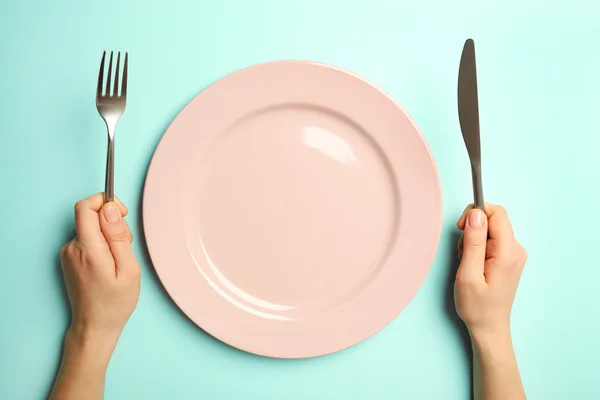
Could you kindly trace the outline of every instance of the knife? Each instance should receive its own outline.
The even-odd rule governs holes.
[[[474,40],[468,39],[465,43],[460,62],[458,81],[458,109],[460,125],[463,137],[470,160],[472,173],[474,200],[476,208],[484,209],[484,203],[481,170],[480,134],[478,102],[476,68]]]

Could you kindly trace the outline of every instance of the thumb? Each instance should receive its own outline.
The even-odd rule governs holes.
[[[486,256],[487,234],[487,218],[481,209],[472,209],[469,213],[466,219],[463,241],[463,245],[462,258],[460,268],[460,272],[463,276],[475,279],[479,277],[483,277]]]
[[[117,204],[110,202],[104,205],[100,212],[100,226],[115,261],[117,271],[131,268],[137,264],[134,252],[130,242],[130,234],[127,225],[124,220]]]

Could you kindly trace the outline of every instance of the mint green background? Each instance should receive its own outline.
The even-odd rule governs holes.
[[[97,70],[102,49],[129,50],[131,58],[128,108],[118,128],[116,193],[131,207],[129,221],[138,235],[135,244],[144,271],[139,305],[124,333],[108,370],[106,399],[464,399],[469,395],[469,364],[466,348],[449,304],[455,220],[471,197],[469,167],[457,120],[456,97],[457,67],[464,38],[475,37],[477,47],[486,198],[507,206],[519,238],[531,254],[513,312],[514,341],[527,392],[531,399],[600,399],[600,344],[600,265],[598,261],[599,179],[600,7],[593,0],[561,2],[553,7],[544,1],[340,1],[332,0],[188,1],[2,1],[0,5],[0,219],[2,234],[0,242],[0,399],[40,399],[47,394],[59,362],[61,341],[69,320],[57,255],[60,245],[72,236],[72,206],[75,201],[103,189],[106,131],[94,105]],[[262,358],[239,352],[207,336],[180,313],[162,289],[147,258],[140,228],[139,205],[145,172],[155,146],[178,110],[215,79],[235,70],[261,61],[288,59],[315,59],[351,69],[381,86],[403,104],[423,130],[439,166],[444,196],[444,227],[438,254],[428,278],[415,299],[393,323],[369,340],[346,351],[318,359],[291,361]]]

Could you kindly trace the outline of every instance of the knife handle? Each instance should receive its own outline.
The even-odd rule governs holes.
[[[482,182],[481,165],[472,165],[472,177],[473,185],[474,203],[477,208],[484,210],[485,206],[483,192]]]

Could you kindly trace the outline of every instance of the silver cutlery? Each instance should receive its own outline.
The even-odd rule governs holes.
[[[113,56],[113,52],[111,51],[108,66],[106,86],[104,86],[104,72],[106,52],[103,52],[99,73],[96,100],[96,105],[99,113],[105,122],[108,133],[108,143],[106,173],[105,184],[105,202],[110,202],[114,201],[114,146],[115,130],[116,124],[124,112],[126,104],[128,63],[128,54],[125,53],[120,95],[119,91],[120,61],[120,52],[118,52],[116,61],[115,74],[112,76]],[[114,85],[111,91],[111,81],[114,75]]]
[[[468,39],[464,45],[460,63],[458,82],[458,110],[461,129],[463,137],[470,159],[472,175],[474,199],[474,203],[477,208],[484,209],[484,204],[481,170],[480,130],[478,104],[477,81],[474,40]]]

